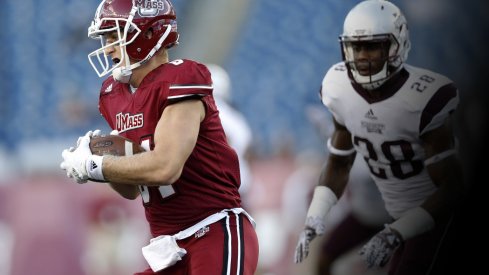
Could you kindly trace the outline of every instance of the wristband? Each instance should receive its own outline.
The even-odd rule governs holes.
[[[331,207],[337,202],[337,197],[329,187],[323,186],[316,186],[314,191],[313,198],[310,205],[307,213],[307,217],[318,217],[324,220]]]
[[[421,234],[430,230],[434,227],[435,223],[433,218],[426,210],[421,207],[416,207],[409,210],[401,217],[393,223],[388,226],[394,229],[402,236],[403,240],[406,240]]]
[[[327,147],[330,153],[335,155],[342,156],[348,156],[353,154],[354,152],[355,154],[355,148],[353,148],[346,150],[338,149],[334,147],[333,146],[331,142],[331,138],[330,137],[327,141]]]
[[[87,159],[86,163],[86,169],[88,176],[89,179],[92,179],[98,181],[105,181],[102,171],[103,157],[104,156],[92,155]]]

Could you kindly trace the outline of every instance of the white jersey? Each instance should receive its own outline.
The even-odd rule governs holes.
[[[391,216],[397,219],[407,210],[422,204],[436,189],[424,166],[425,155],[420,136],[429,131],[441,126],[458,105],[458,92],[451,80],[442,75],[423,69],[407,65],[399,72],[399,76],[386,82],[381,88],[382,98],[374,100],[359,86],[350,82],[345,64],[341,62],[331,67],[327,73],[322,83],[321,97],[324,105],[330,110],[337,122],[346,127],[352,135],[352,141],[357,152],[363,156],[369,167],[372,177],[378,186],[386,205],[387,210]]]
[[[241,184],[239,190],[242,195],[246,195],[249,190],[252,183],[252,177],[250,168],[245,156],[247,151],[251,145],[252,141],[252,132],[245,117],[225,101],[216,96],[215,101],[218,108],[221,122],[230,146],[234,148],[238,156],[240,168],[240,174]]]

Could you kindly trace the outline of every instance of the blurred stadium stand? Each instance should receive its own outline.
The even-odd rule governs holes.
[[[294,151],[321,147],[321,143],[305,113],[306,106],[319,104],[318,93],[322,77],[329,66],[341,59],[337,40],[345,14],[358,1],[251,1],[173,0],[178,16],[182,45],[171,51],[171,57],[188,57],[207,62],[219,63],[228,70],[233,81],[234,103],[248,118],[255,134],[255,150],[260,154],[274,154],[284,146],[291,146]],[[0,21],[9,27],[0,34],[2,65],[0,69],[1,92],[0,111],[1,117],[0,144],[10,149],[16,144],[37,139],[53,139],[79,135],[89,129],[106,127],[96,108],[100,82],[87,61],[86,54],[97,47],[97,42],[86,38],[86,30],[98,1],[74,1],[62,0],[42,1],[28,0],[24,1],[4,0]],[[422,0],[396,1],[405,11],[411,26],[413,46],[409,62],[448,74],[461,86],[464,96],[471,91],[470,71],[483,67],[477,55],[478,39],[473,39],[476,34],[469,31],[474,21],[476,26],[486,26],[484,17],[476,2],[442,1],[431,1],[431,11],[421,4]],[[457,24],[453,24],[452,16],[462,7],[471,12],[457,13]],[[487,33],[487,26],[481,33]],[[232,18],[242,18],[233,22]]]

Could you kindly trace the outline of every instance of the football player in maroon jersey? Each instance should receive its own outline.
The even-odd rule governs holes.
[[[142,1],[120,0],[105,0],[100,3],[88,32],[89,37],[100,40],[102,46],[88,55],[90,63],[100,77],[110,75],[103,83],[100,91],[99,110],[108,123],[118,134],[142,145],[148,152],[130,156],[92,156],[88,145],[91,137],[99,133],[91,131],[79,139],[77,147],[63,150],[61,168],[66,170],[67,176],[82,184],[90,180],[106,182],[124,198],[133,199],[141,196],[153,238],[149,244],[142,249],[150,268],[140,274],[254,274],[258,259],[258,243],[253,220],[241,207],[241,200],[238,190],[240,183],[239,163],[235,151],[228,145],[212,94],[213,88],[210,74],[206,66],[191,60],[181,59],[169,61],[168,49],[178,44],[178,37],[176,14],[169,0],[148,0]]]

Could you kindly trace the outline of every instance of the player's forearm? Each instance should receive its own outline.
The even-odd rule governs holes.
[[[427,166],[428,172],[433,182],[438,188],[421,206],[432,215],[435,220],[444,219],[448,218],[452,214],[454,210],[460,203],[466,192],[466,188],[463,182],[462,169],[455,155],[438,162]]]
[[[140,185],[153,186],[169,185],[175,182],[180,177],[183,165],[179,166],[176,161],[173,162],[167,157],[159,155],[153,151],[147,152],[127,157],[105,157],[103,163],[103,172],[105,180],[106,180],[115,184],[119,183],[136,186]]]
[[[461,169],[455,157],[454,156],[426,166],[434,184],[438,187],[436,191],[427,198],[422,205],[408,210],[398,219],[388,226],[401,235],[403,240],[407,240],[430,230],[435,227],[437,223],[443,224],[453,213],[463,195],[463,189]]]
[[[124,198],[132,200],[136,199],[139,195],[139,191],[137,186],[133,185],[121,184],[117,184],[109,183],[109,186]]]
[[[347,184],[349,179],[349,175],[353,162],[355,158],[355,154],[348,156],[338,156],[331,154],[328,159],[327,163],[320,176],[319,181],[319,185],[323,185],[329,187],[335,194],[339,198],[340,198]]]

